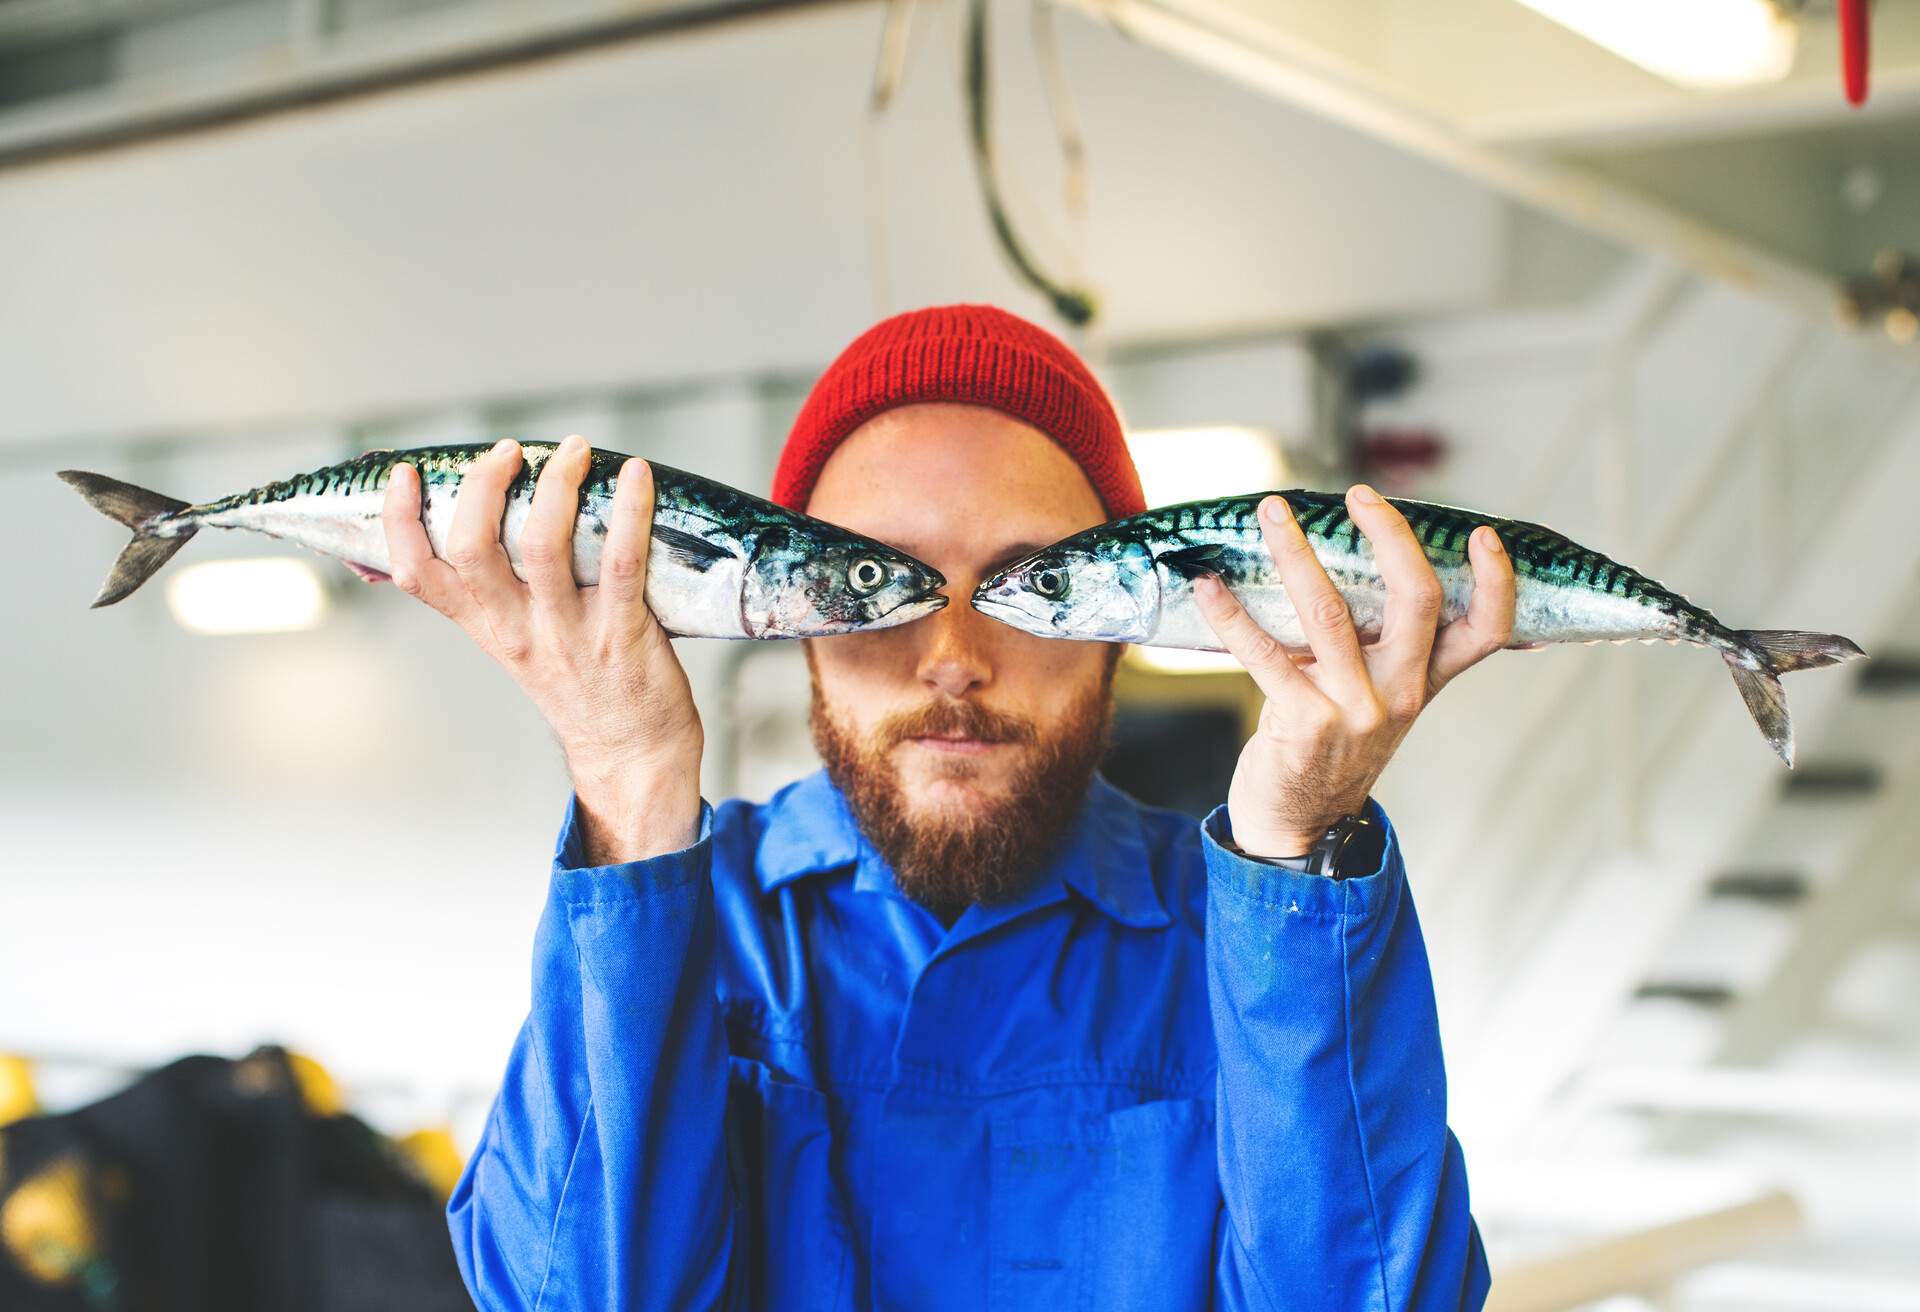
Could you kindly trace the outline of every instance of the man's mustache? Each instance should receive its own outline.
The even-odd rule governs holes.
[[[882,750],[887,750],[904,741],[924,737],[970,738],[981,741],[1024,744],[1036,741],[1038,734],[1032,722],[1022,718],[994,711],[971,701],[939,700],[910,711],[887,717],[878,727],[875,736]]]

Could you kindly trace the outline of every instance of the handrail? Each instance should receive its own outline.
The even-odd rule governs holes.
[[[1687,510],[1724,472],[1731,460],[1754,442],[1765,426],[1760,422],[1774,405],[1800,358],[1812,329],[1798,327],[1755,377],[1749,397],[1735,410],[1735,417],[1710,447],[1710,455],[1683,495],[1670,500],[1665,516],[1649,538],[1657,544],[1633,565],[1654,569],[1677,548],[1693,520]],[[1517,745],[1532,745],[1546,738],[1561,718],[1579,683],[1588,676],[1588,661],[1566,662],[1526,723],[1512,738]],[[1494,786],[1485,791],[1473,809],[1466,835],[1488,832],[1498,810],[1507,806],[1518,783],[1533,770],[1531,753],[1517,749],[1502,767]],[[1620,352],[1614,351],[1595,373],[1612,378],[1618,369]],[[1636,316],[1635,325],[1663,322],[1664,317]],[[1622,347],[1643,348],[1647,338],[1623,342]],[[1630,713],[1622,708],[1613,708],[1613,715]]]
[[[1681,493],[1670,501],[1668,513],[1648,540],[1649,559],[1663,559],[1678,549],[1696,518],[1687,511],[1716,486],[1724,483],[1734,461],[1767,432],[1764,421],[1775,409],[1804,352],[1814,339],[1813,325],[1798,321],[1786,341],[1774,351],[1765,368],[1757,375],[1758,385],[1737,412],[1736,418],[1721,434]]]
[[[1524,504],[1539,504],[1551,496],[1593,422],[1594,410],[1604,402],[1613,387],[1620,360],[1630,360],[1660,333],[1694,284],[1694,279],[1678,266],[1666,265],[1658,270],[1637,297],[1627,321],[1603,351],[1600,362],[1590,369],[1563,425],[1525,483],[1529,493]]]
[[[1562,912],[1599,845],[1618,852],[1652,855],[1644,834],[1653,773],[1713,711],[1721,681],[1703,669],[1698,679],[1674,691],[1676,710],[1652,724],[1630,662],[1604,662],[1595,652],[1568,659],[1532,689],[1509,755],[1496,767],[1492,784],[1465,808],[1469,819],[1449,832],[1442,858],[1456,867],[1470,860],[1477,878],[1443,884],[1432,913],[1468,931],[1494,955],[1524,947]],[[1648,549],[1636,549],[1631,563],[1657,571],[1691,540],[1700,501],[1740,460],[1782,430],[1769,421],[1786,389],[1842,357],[1805,348],[1817,334],[1804,328],[1787,334],[1731,411],[1733,417],[1694,464],[1682,493],[1665,501]],[[1589,800],[1583,805],[1590,842],[1568,841],[1567,760],[1554,770],[1540,770],[1545,744],[1563,758],[1568,745],[1581,754],[1571,763],[1589,791],[1595,781],[1611,781],[1615,812],[1595,813]],[[1855,472],[1896,439],[1904,402],[1920,384],[1919,372],[1892,389],[1891,405],[1864,419],[1841,461]],[[1457,988],[1471,1034],[1502,1013],[1498,982],[1484,967],[1467,960]],[[1592,732],[1575,738],[1566,725],[1569,707],[1588,714]],[[1737,564],[1742,597],[1749,593],[1760,563]],[[1610,684],[1600,698],[1580,695],[1598,675]],[[1797,519],[1792,536],[1806,534],[1819,519],[1810,514]],[[1850,481],[1841,480],[1831,495],[1842,496]],[[1798,560],[1798,542],[1787,559]]]

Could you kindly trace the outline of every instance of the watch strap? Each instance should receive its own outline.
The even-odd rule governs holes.
[[[1258,863],[1338,880],[1369,875],[1377,869],[1384,850],[1384,829],[1362,812],[1344,816],[1330,824],[1308,852],[1297,856],[1263,857],[1248,853],[1233,843],[1226,844],[1236,854]]]

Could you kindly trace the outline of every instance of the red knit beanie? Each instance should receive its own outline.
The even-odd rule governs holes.
[[[791,509],[804,511],[824,465],[839,443],[862,423],[887,410],[916,402],[950,402],[990,407],[1037,428],[1064,449],[1084,471],[1110,516],[1119,517],[1145,510],[1145,498],[1116,413],[1100,384],[1071,348],[1046,330],[998,308],[981,304],[926,308],[894,316],[867,330],[842,352],[816,383],[789,433],[774,476],[772,500]]]

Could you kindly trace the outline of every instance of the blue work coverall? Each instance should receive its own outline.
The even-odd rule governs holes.
[[[458,1262],[480,1309],[1116,1309],[1477,1309],[1489,1285],[1459,1147],[1445,1124],[1445,1083],[1429,968],[1395,837],[1375,873],[1337,881],[1255,863],[1228,851],[1225,807],[1204,822],[1141,806],[1097,779],[1053,864],[1017,902],[968,908],[950,928],[903,896],[825,774],[813,774],[761,805],[735,801],[703,814],[698,842],[680,852],[618,866],[587,867],[570,811],[536,940],[531,1006],[485,1132],[448,1207]]]

